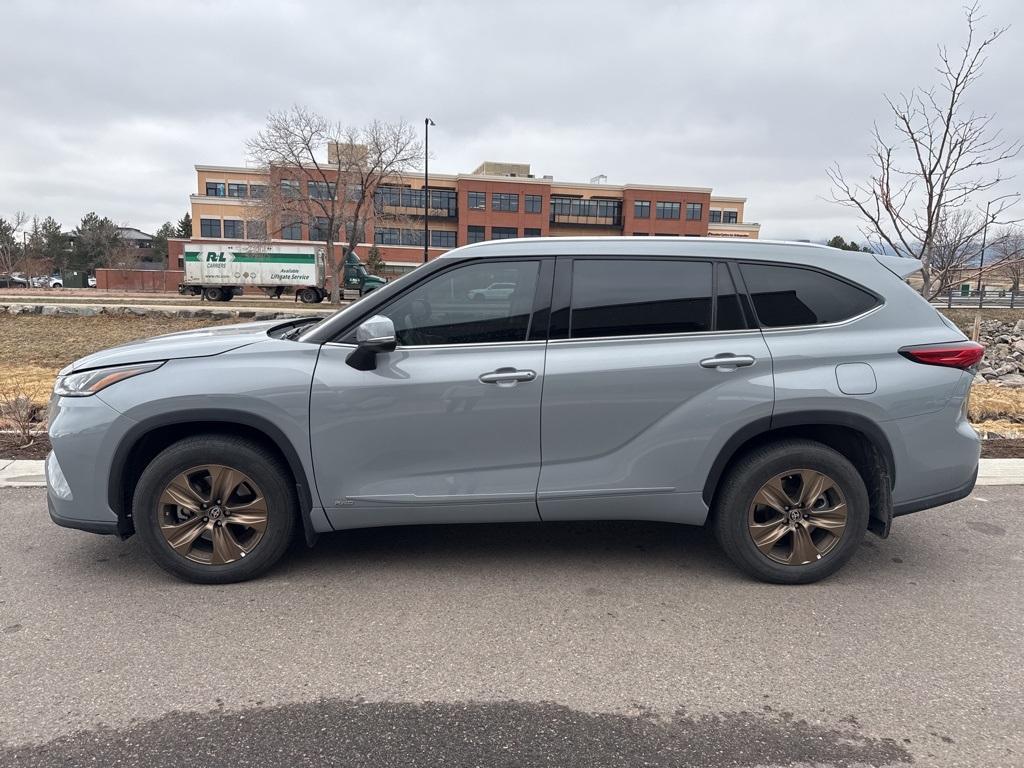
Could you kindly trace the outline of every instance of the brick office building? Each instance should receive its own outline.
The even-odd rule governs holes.
[[[715,196],[708,187],[596,183],[557,182],[550,176],[534,177],[528,164],[485,162],[470,174],[431,174],[429,182],[429,253],[431,258],[457,246],[489,239],[544,236],[613,235],[717,236],[757,238],[760,225],[744,221],[745,198]],[[252,168],[196,165],[197,191],[190,196],[193,231],[191,242],[235,240],[246,241],[261,224],[246,219],[254,207],[253,200],[264,193],[270,177]],[[422,263],[424,194],[422,177],[407,176],[377,188],[375,209],[382,215],[366,222],[361,257],[374,242],[391,272],[406,271]],[[273,233],[272,241],[314,244],[319,241],[318,221],[295,221]],[[170,268],[180,268],[185,239],[170,242]],[[297,183],[299,194],[319,194]]]

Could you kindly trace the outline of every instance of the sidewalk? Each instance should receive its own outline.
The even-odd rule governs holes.
[[[44,460],[18,460],[0,459],[0,488],[41,487],[45,485]],[[1024,485],[1024,459],[981,459],[977,485]]]

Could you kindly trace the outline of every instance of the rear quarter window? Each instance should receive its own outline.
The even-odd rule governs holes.
[[[878,298],[867,291],[830,275],[810,269],[780,265],[743,263],[740,268],[760,324],[769,328],[812,325],[839,322],[860,315],[879,304]]]

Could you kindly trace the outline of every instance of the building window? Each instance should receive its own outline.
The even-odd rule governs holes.
[[[646,219],[650,218],[650,200],[634,200],[634,218],[642,219]]]
[[[352,202],[357,202],[361,200],[363,195],[362,184],[347,184],[346,200]]]
[[[400,230],[397,228],[381,227],[374,230],[374,240],[375,244],[384,245],[396,245],[400,244]]]
[[[244,239],[244,222],[240,220],[225,219],[223,222],[223,237],[227,239]]]
[[[328,217],[313,217],[310,222],[309,239],[316,241],[326,241],[328,238]]]
[[[634,231],[633,236],[639,237],[643,237],[648,236],[648,232],[635,232]]]
[[[680,202],[675,202],[656,201],[656,219],[676,220],[680,220]]]
[[[266,240],[266,223],[262,220],[250,220],[246,223],[247,237],[251,240]]]
[[[243,183],[229,183],[227,186],[227,197],[244,198],[248,196],[248,185]]]
[[[452,248],[456,247],[457,241],[457,234],[455,231],[441,230],[430,230],[430,246],[437,248]]]
[[[709,212],[709,223],[721,223],[722,219],[722,210],[711,209]]]
[[[485,227],[478,225],[468,225],[468,234],[467,239],[468,243],[475,243],[485,241]]]
[[[617,225],[621,224],[622,201],[602,198],[588,199],[573,197],[551,197],[551,220],[557,222],[563,217],[587,218],[594,219],[592,223]]]
[[[698,203],[688,202],[686,210],[686,219],[689,221],[698,221],[702,219],[702,204]]]
[[[206,196],[225,196],[225,183],[221,182],[206,182]]]
[[[527,194],[525,197],[525,212],[537,214],[542,212],[542,195],[537,195]]]
[[[479,191],[468,191],[468,205],[469,209],[478,210],[482,210],[486,208],[486,193]]]
[[[542,235],[540,228],[524,228],[524,237],[541,237]]]
[[[518,193],[492,193],[492,210],[497,211],[517,212],[519,208],[519,197]]]
[[[299,182],[294,180],[281,180],[281,191],[284,198],[298,198],[300,195]]]
[[[300,220],[295,219],[282,221],[281,234],[281,238],[287,240],[302,240],[302,224]]]
[[[266,185],[258,184],[252,184],[249,188],[249,197],[256,199],[261,199],[265,197],[266,189]]]
[[[734,224],[738,223],[738,215],[737,211],[723,211],[723,223]]]
[[[219,219],[215,219],[201,218],[200,223],[200,231],[201,237],[208,238],[221,238],[221,223]]]
[[[319,181],[307,181],[308,196],[313,199],[318,199],[329,200],[335,197],[336,184],[332,183]]]
[[[491,240],[509,239],[518,238],[518,229],[514,227],[491,227]]]
[[[423,231],[419,229],[411,229],[403,228],[401,231],[401,245],[408,246],[423,246]]]

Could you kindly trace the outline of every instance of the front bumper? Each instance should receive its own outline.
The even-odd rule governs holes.
[[[118,517],[108,503],[108,485],[114,450],[133,421],[112,408],[97,396],[78,398],[55,398],[50,407],[49,418],[49,432],[52,449],[45,463],[48,513],[56,525],[104,534],[120,534]]]

